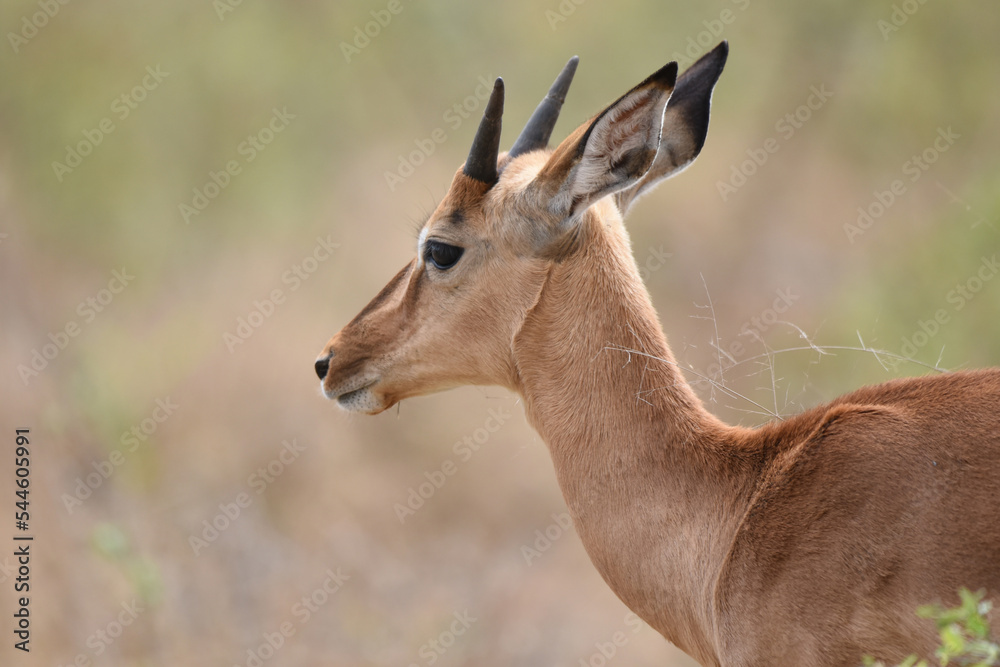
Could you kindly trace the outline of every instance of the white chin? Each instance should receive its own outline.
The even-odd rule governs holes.
[[[381,402],[375,394],[370,388],[366,387],[354,391],[348,392],[339,396],[326,396],[336,401],[340,408],[348,412],[357,413],[373,414],[379,412],[383,409]]]

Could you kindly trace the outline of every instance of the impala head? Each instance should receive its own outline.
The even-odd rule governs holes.
[[[497,80],[465,165],[457,171],[449,190],[420,231],[416,255],[351,322],[326,344],[315,365],[325,395],[347,410],[375,414],[406,398],[465,384],[517,386],[518,368],[513,344],[527,315],[540,298],[550,267],[582,252],[589,236],[582,229],[621,228],[621,218],[640,193],[690,164],[702,148],[707,134],[711,93],[725,63],[728,47],[724,42],[677,78],[677,63],[669,63],[578,128],[553,151],[546,146],[577,65],[576,57],[570,60],[507,154],[499,152],[504,93],[503,80]]]

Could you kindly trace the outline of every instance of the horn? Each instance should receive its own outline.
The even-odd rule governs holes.
[[[497,167],[504,100],[504,86],[502,78],[497,78],[475,137],[463,170],[466,176],[492,185],[498,181]]]
[[[576,70],[579,58],[575,55],[568,62],[551,87],[548,93],[535,110],[509,152],[511,158],[530,151],[546,147]]]

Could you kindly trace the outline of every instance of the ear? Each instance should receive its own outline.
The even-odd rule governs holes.
[[[545,199],[549,210],[563,224],[575,219],[593,203],[604,196],[637,184],[653,163],[659,143],[663,116],[676,79],[677,65],[672,62],[662,68],[620,98],[591,120],[581,126],[557,147],[534,181]]]
[[[666,108],[660,142],[653,164],[639,182],[617,193],[616,200],[623,215],[637,198],[665,179],[683,170],[697,157],[706,140],[708,128],[712,93],[726,62],[728,54],[728,43],[723,41],[713,50],[701,58],[680,76]]]

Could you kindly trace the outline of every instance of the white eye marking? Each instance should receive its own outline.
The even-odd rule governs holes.
[[[425,226],[420,232],[418,239],[417,258],[418,262],[418,266],[422,266],[424,262],[424,246],[426,239],[428,230]]]

